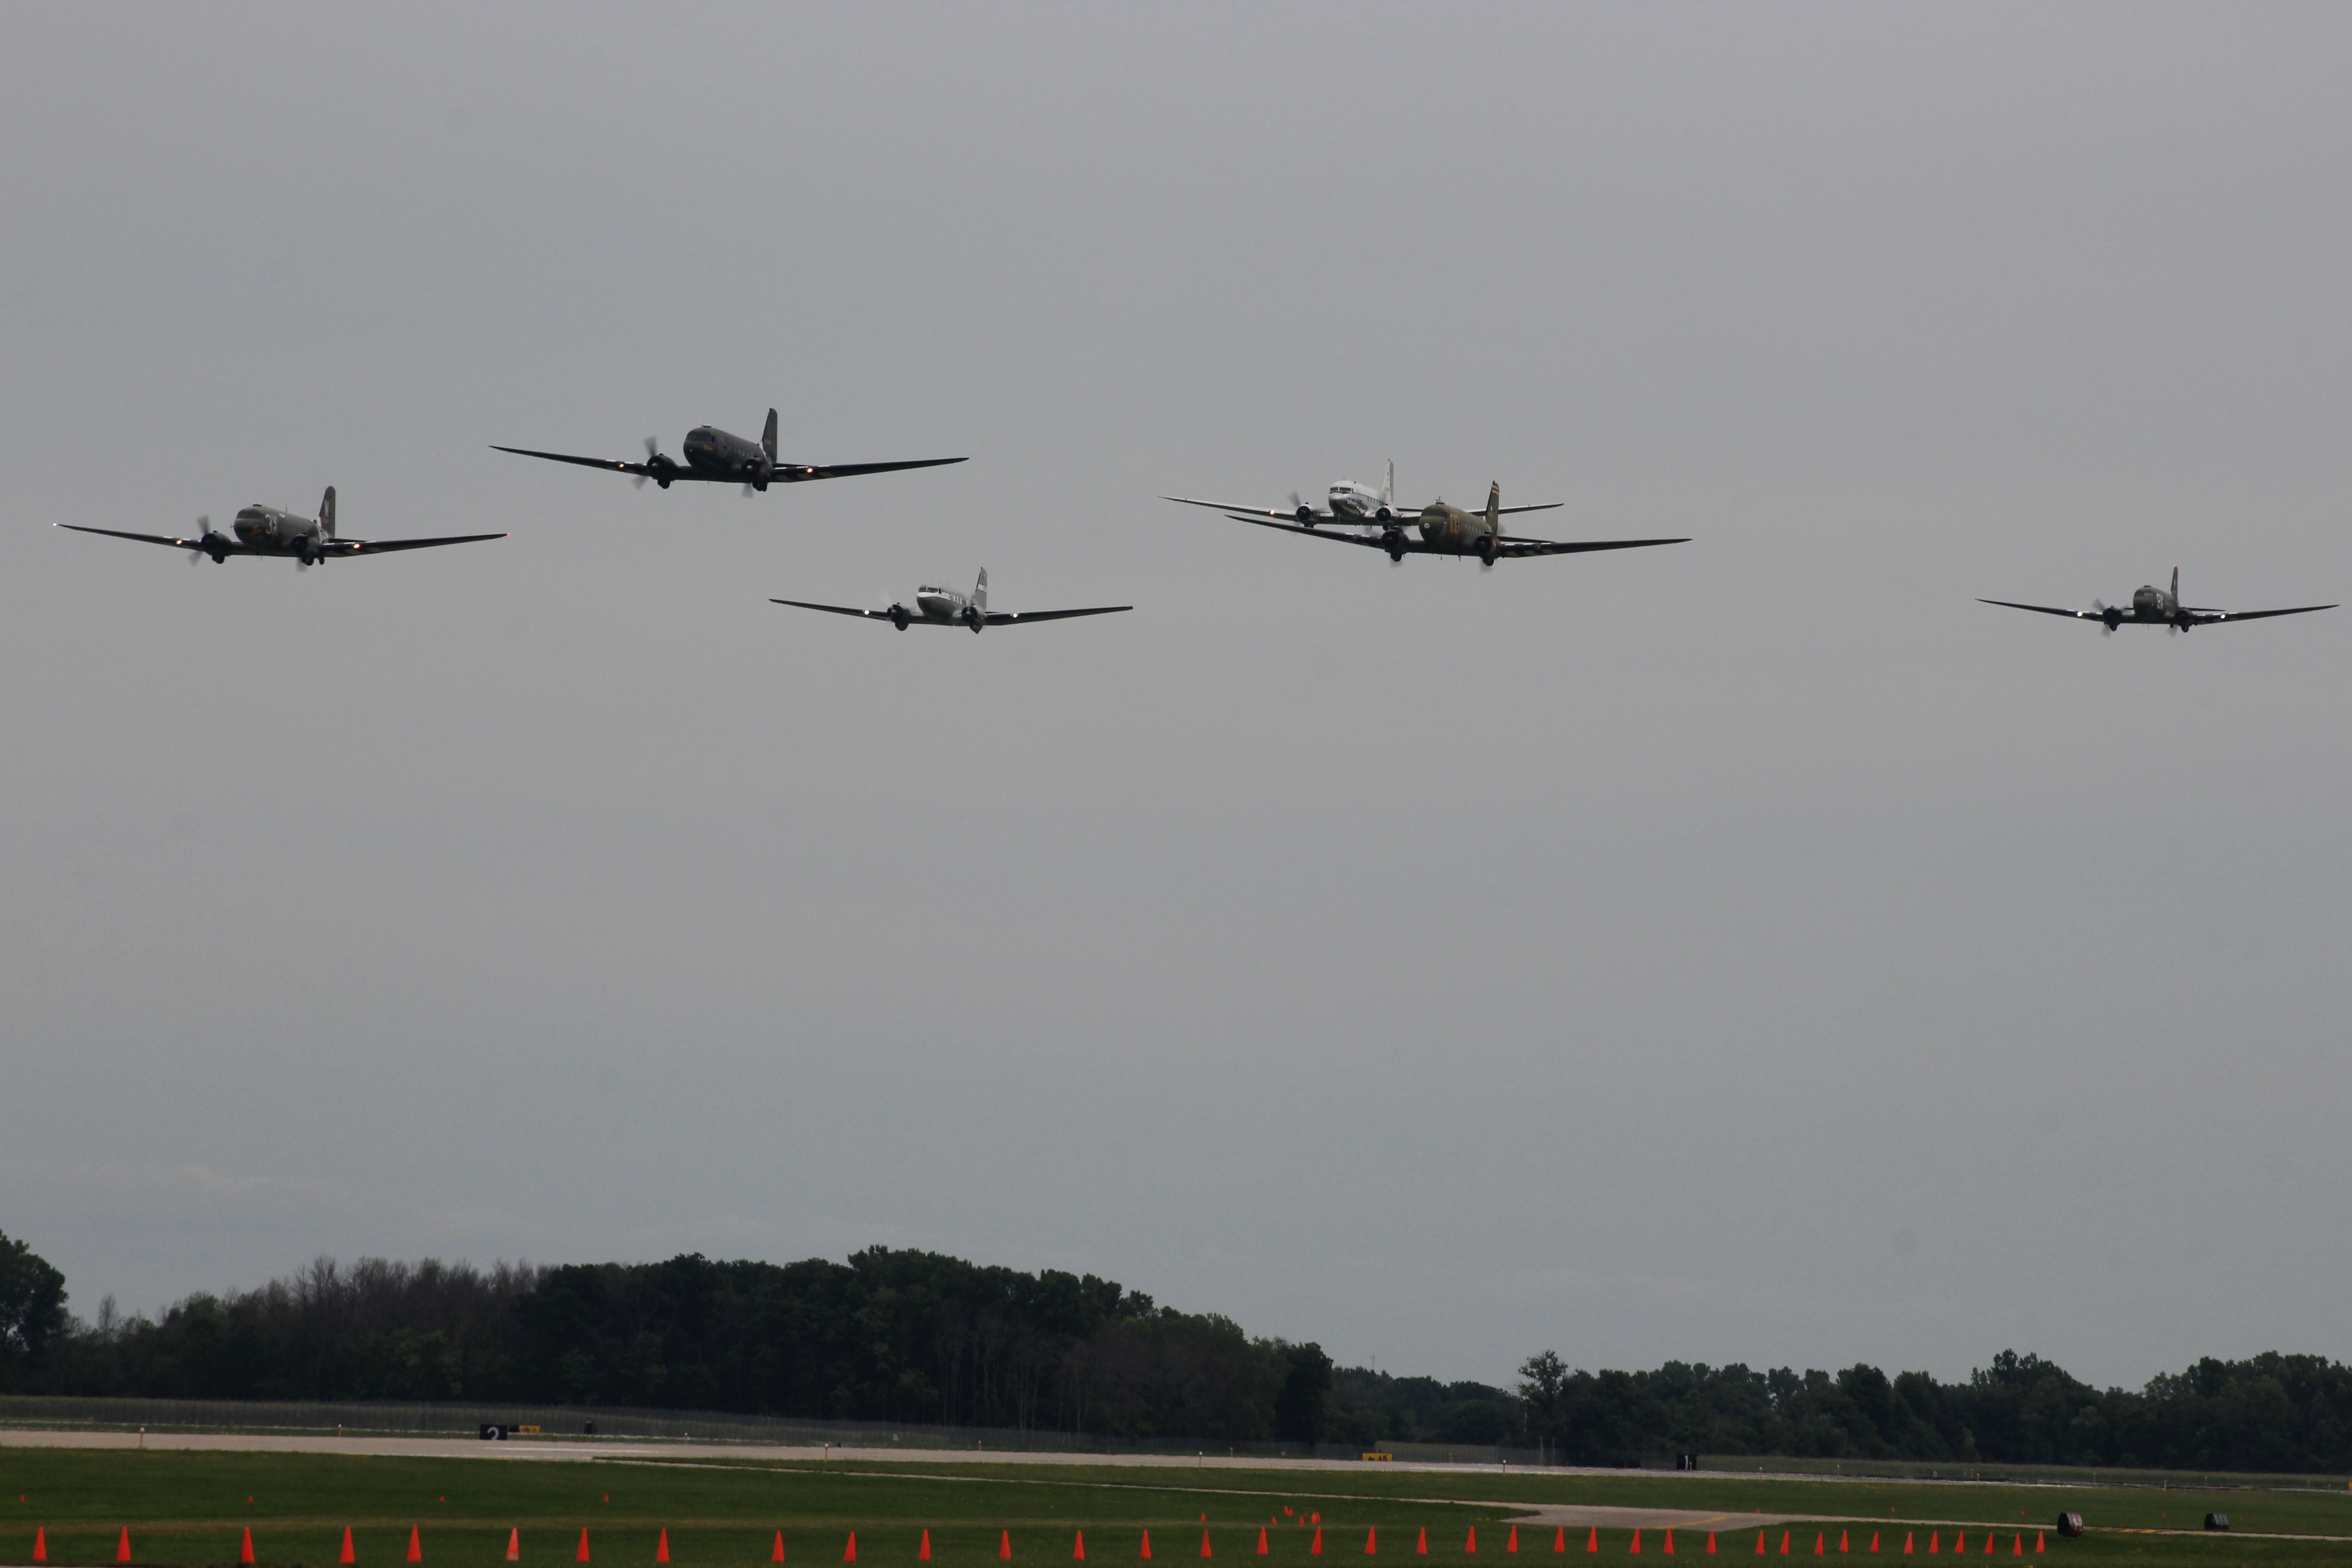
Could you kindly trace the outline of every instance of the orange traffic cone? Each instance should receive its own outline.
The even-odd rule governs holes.
[[[775,1532],[770,1561],[780,1563],[786,1562],[785,1547],[780,1530]]]
[[[1790,1535],[1789,1531],[1784,1530],[1783,1537],[1780,1548],[1780,1554],[1789,1554],[1790,1544]]]
[[[924,1528],[921,1531],[918,1553],[918,1561],[929,1561],[931,1557],[931,1550],[928,1529]],[[778,1535],[778,1549],[781,1553],[781,1531]],[[782,1560],[780,1555],[777,1560]]]
[[[243,1531],[238,1562],[242,1565],[249,1565],[255,1563],[255,1558],[250,1528],[246,1526]],[[37,1542],[36,1561],[44,1561],[45,1557]]]
[[[1213,1554],[1210,1533],[1205,1527],[1202,1531],[1199,1555],[1204,1559],[1211,1558]]]
[[[1715,1531],[1711,1529],[1708,1533],[1707,1543],[1706,1550],[1708,1554],[1715,1554],[1717,1549]]]
[[[1418,1532],[1415,1551],[1417,1555],[1427,1555],[1426,1532],[1425,1527],[1422,1527]]]
[[[131,1562],[131,1551],[128,1529],[126,1525],[121,1529],[115,1562],[126,1563]]]
[[[1757,1540],[1756,1549],[1757,1554],[1764,1554],[1766,1551],[1765,1539],[1765,1531],[1759,1529]]]
[[[33,1562],[37,1563],[45,1563],[48,1561],[46,1541],[46,1531],[44,1527],[37,1527],[37,1533],[33,1552]],[[249,1546],[249,1530],[247,1530],[247,1541]]]
[[[591,1553],[588,1530],[583,1526],[575,1555],[575,1561],[583,1563],[591,1561]]]
[[[656,1563],[667,1563],[671,1561],[666,1526],[660,1531],[656,1552]]]
[[[510,1529],[510,1536],[505,1554],[505,1561],[517,1563],[520,1559],[519,1528]]]
[[[1934,1554],[1939,1552],[1939,1531],[1931,1531],[1930,1544],[1927,1550],[1930,1554]]]
[[[1965,1531],[1956,1531],[1956,1542],[1954,1550],[1956,1553],[1964,1552],[1966,1549],[1965,1544],[1966,1537]]]
[[[856,1545],[854,1529],[848,1534],[845,1549],[844,1563],[853,1563],[856,1561]]]
[[[421,1544],[421,1539],[418,1527],[413,1523],[405,1561],[409,1563],[422,1563]]]
[[[1906,1531],[1906,1542],[1903,1550],[1905,1554],[1910,1554],[1914,1552],[1914,1532]]]
[[[1816,1548],[1816,1554],[1825,1554],[1825,1532],[1817,1532]]]
[[[1874,1530],[1870,1549],[1871,1552],[1874,1554],[1878,1552],[1880,1549],[1879,1543],[1880,1540],[1879,1532]]]
[[[1086,1556],[1083,1530],[1075,1531],[1073,1561],[1084,1561]]]
[[[2045,1552],[2044,1531],[2037,1530],[2037,1542],[2035,1552],[2039,1553]]]
[[[1375,1555],[1377,1551],[1376,1541],[1376,1527],[1370,1527],[1368,1531],[1364,1552],[1368,1555]]]
[[[1672,1554],[1675,1551],[1672,1529],[1668,1528],[1664,1532],[1664,1541],[1663,1549],[1665,1553]]]
[[[356,1563],[352,1531],[347,1525],[342,1535],[338,1561],[341,1564],[351,1564]]]
[[[1557,1527],[1553,1550],[1555,1553],[1560,1553],[1566,1552],[1564,1525]]]
[[[1849,1552],[1848,1538],[1849,1532],[1842,1529],[1841,1535],[1840,1552],[1843,1553]]]
[[[1475,1525],[1471,1525],[1468,1529],[1465,1549],[1466,1553],[1475,1554],[1477,1549]]]
[[[1152,1554],[1148,1528],[1142,1532],[1140,1557],[1149,1560]],[[1317,1552],[1320,1552],[1320,1531],[1318,1529],[1313,1549]]]
[[[1596,1553],[1599,1550],[1597,1532],[1597,1526],[1590,1528],[1589,1531],[1587,1550],[1588,1553]]]
[[[1269,1550],[1266,1528],[1262,1526],[1259,1530],[1256,1550],[1256,1555],[1269,1555]]]
[[[1639,1554],[1642,1550],[1640,1527],[1636,1526],[1633,1531],[1630,1550],[1631,1553]]]
[[[1518,1550],[1517,1528],[1515,1524],[1510,1527],[1505,1550],[1509,1553],[1516,1553]]]
[[[1000,1547],[998,1555],[1000,1560],[1010,1561],[1012,1554],[1009,1537],[1009,1530],[1001,1531]]]

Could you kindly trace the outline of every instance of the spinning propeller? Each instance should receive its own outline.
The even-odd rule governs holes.
[[[675,461],[659,452],[657,437],[649,436],[643,440],[647,453],[646,465],[655,472],[633,476],[633,486],[641,489],[648,478],[654,479],[666,489],[671,483],[670,474],[677,467]]]

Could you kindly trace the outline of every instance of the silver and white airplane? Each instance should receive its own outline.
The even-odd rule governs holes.
[[[783,463],[777,460],[778,414],[772,407],[768,412],[761,438],[756,443],[709,426],[696,426],[685,437],[683,465],[660,452],[657,437],[646,437],[646,460],[640,462],[577,456],[493,445],[495,450],[628,474],[640,489],[649,478],[665,489],[680,479],[743,484],[745,496],[766,490],[771,483],[790,483],[958,463],[962,458],[827,465]]]
[[[923,585],[918,589],[912,609],[900,601],[881,611],[785,599],[772,599],[772,603],[888,622],[903,632],[912,626],[961,626],[977,633],[989,626],[1009,626],[1128,611],[1132,605],[1103,606],[1026,613],[992,612],[988,607],[988,578],[983,568],[970,596],[943,586]]]
[[[299,570],[327,560],[505,538],[507,533],[376,541],[341,539],[337,536],[335,488],[326,488],[318,517],[309,518],[257,503],[240,509],[234,521],[230,536],[213,531],[208,515],[198,519],[196,533],[193,537],[158,536],[79,525],[57,524],[59,528],[188,550],[192,563],[208,556],[218,565],[233,554],[294,558]]]
[[[1218,510],[1232,516],[1294,521],[1302,527],[1312,528],[1322,524],[1379,526],[1396,521],[1412,522],[1420,517],[1423,509],[1394,505],[1393,460],[1388,463],[1385,481],[1379,490],[1351,479],[1336,480],[1328,489],[1326,509],[1319,511],[1303,500],[1297,490],[1290,492],[1287,510],[1256,509],[1190,498],[1166,497],[1162,499]],[[1545,503],[1504,509],[1506,514],[1559,508],[1565,503]]]
[[[1504,534],[1499,519],[1515,513],[1558,509],[1563,502],[1503,508],[1499,501],[1499,483],[1493,483],[1483,511],[1468,511],[1438,499],[1423,508],[1399,508],[1393,505],[1393,464],[1388,482],[1377,496],[1349,480],[1330,489],[1331,511],[1320,514],[1300,502],[1290,511],[1237,509],[1192,498],[1166,497],[1162,499],[1223,510],[1232,519],[1282,531],[1382,550],[1398,564],[1408,552],[1477,557],[1489,569],[1499,559],[1562,554],[1685,542],[1687,538],[1561,542]],[[1356,533],[1321,531],[1322,523],[1362,524]],[[1407,528],[1417,529],[1420,538],[1413,538]]]
[[[2169,590],[2144,584],[2134,593],[2129,607],[2106,605],[2095,599],[2090,609],[2078,610],[1981,598],[1979,603],[2102,623],[2106,636],[2123,625],[2163,625],[2176,632],[2186,632],[2196,626],[2315,612],[2338,606],[2326,605],[2249,612],[2231,612],[2182,605],[2179,600],[2179,570],[2177,564],[2172,571]]]

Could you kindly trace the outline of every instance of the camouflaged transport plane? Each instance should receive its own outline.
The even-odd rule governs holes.
[[[1191,498],[1165,497],[1161,499],[1220,510],[1234,520],[1289,532],[1382,550],[1397,564],[1409,553],[1476,557],[1486,569],[1499,559],[1563,554],[1686,542],[1687,538],[1561,542],[1507,535],[1501,531],[1502,516],[1559,508],[1563,502],[1503,508],[1499,501],[1499,483],[1492,484],[1484,511],[1468,511],[1438,499],[1423,508],[1400,508],[1393,504],[1393,464],[1390,465],[1387,483],[1377,492],[1349,479],[1329,488],[1328,510],[1318,512],[1292,492],[1290,510],[1254,510]],[[1358,528],[1356,532],[1325,531],[1326,525]]]
[[[227,536],[213,531],[208,515],[198,519],[194,536],[160,536],[78,525],[56,524],[60,528],[187,550],[193,563],[208,556],[218,565],[233,555],[292,558],[300,569],[329,560],[505,538],[505,533],[374,541],[342,539],[337,535],[336,492],[332,486],[326,488],[318,517],[309,518],[257,503],[240,509]]]

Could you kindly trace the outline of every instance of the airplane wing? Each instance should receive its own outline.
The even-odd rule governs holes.
[[[249,548],[229,538],[215,535],[210,544],[196,539],[160,536],[61,523],[53,525],[63,529],[159,544],[194,551],[217,550],[224,554],[254,553]]]
[[[772,475],[771,482],[797,482],[953,464],[968,460],[963,458],[827,465],[777,464]],[[707,476],[681,472],[676,477],[709,478],[740,483],[740,476]]]
[[[1549,541],[1504,536],[1497,541],[1496,554],[1499,558],[1522,558],[1661,545],[1690,542],[1687,537],[1574,542]]]
[[[447,545],[508,537],[505,532],[478,535],[424,538],[382,541],[349,541],[336,542],[342,547],[337,553],[369,554]]]
[[[985,617],[985,624],[990,626],[1013,625],[1129,611],[1132,605],[1080,608],[1041,612],[1014,613],[991,612]]]
[[[656,470],[647,463],[563,454],[499,446],[494,444],[490,449],[643,477],[653,477]],[[673,472],[674,479],[697,477],[681,464]]]
[[[1297,510],[1255,509],[1190,498],[1163,497],[1164,500],[1216,510],[1244,521],[1277,520],[1296,525]],[[1319,521],[1334,521],[1334,515],[1327,510],[1313,510],[1312,514]],[[1418,516],[1417,510],[1410,515]]]
[[[2077,619],[2102,620],[2102,616],[2093,612],[2011,602],[1980,599],[1977,602],[2005,607],[2010,607]]]
[[[2216,624],[2314,612],[2337,606],[2334,605],[2326,605],[2252,612],[2217,612],[2197,617],[2197,625]]]
[[[1497,507],[1497,515],[1506,515],[1546,510],[1557,510],[1566,503],[1537,503],[1531,505]],[[1483,515],[1482,509],[1464,509],[1475,515]]]
[[[891,618],[888,612],[776,598],[772,598],[772,603],[864,618],[871,618],[887,621]],[[910,617],[910,625],[924,621],[922,616]]]
[[[1293,514],[1278,512],[1256,515],[1230,511],[1225,514],[1233,520],[1327,541],[1363,545],[1385,549],[1381,533],[1363,534],[1301,525],[1289,520]],[[1422,542],[1408,538],[1402,546],[1409,552],[1416,552],[1423,548]],[[1349,519],[1341,527],[1379,526],[1375,524],[1360,524]]]

